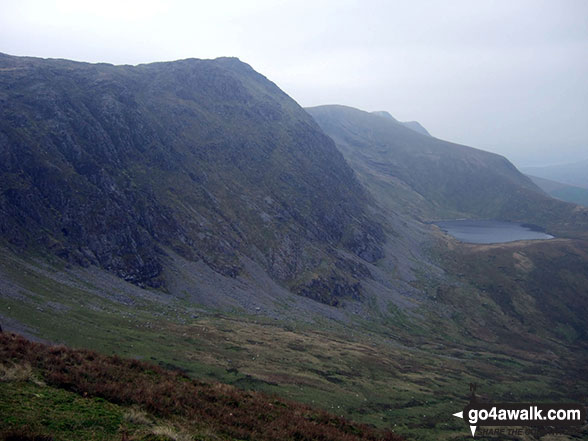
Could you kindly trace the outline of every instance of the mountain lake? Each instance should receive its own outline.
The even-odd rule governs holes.
[[[548,234],[542,231],[538,227],[531,225],[512,222],[493,220],[450,220],[435,222],[435,224],[444,231],[460,241],[468,243],[486,244],[510,242],[520,240],[552,239],[554,236]]]

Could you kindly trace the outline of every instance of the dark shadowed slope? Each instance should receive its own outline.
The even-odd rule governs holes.
[[[203,261],[215,271],[230,278],[243,273],[242,257],[247,256],[263,268],[273,279],[303,294],[316,277],[347,295],[356,281],[338,268],[360,268],[354,273],[361,274],[361,261],[376,261],[382,254],[380,243],[383,239],[380,227],[367,217],[367,196],[330,138],[325,135],[310,116],[274,84],[237,59],[190,60],[134,66],[81,63],[0,55],[0,238],[21,249],[48,251],[80,265],[96,264],[138,285],[165,286],[165,250],[172,250],[190,261]],[[337,249],[347,251],[352,258],[343,258]]]
[[[529,178],[522,174],[505,158],[495,154],[422,135],[405,127],[393,119],[343,106],[322,106],[308,109],[324,131],[335,140],[336,144],[364,182],[381,202],[392,207],[399,212],[409,212],[423,220],[466,217],[494,218],[530,222],[562,231],[586,222],[586,211],[578,211],[574,205],[555,200],[547,196]]]

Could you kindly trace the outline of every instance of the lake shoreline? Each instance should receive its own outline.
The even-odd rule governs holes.
[[[523,240],[547,240],[555,238],[553,235],[548,234],[544,228],[534,224],[505,221],[490,219],[454,219],[431,222],[447,234],[464,243],[485,244],[495,244],[513,242]]]

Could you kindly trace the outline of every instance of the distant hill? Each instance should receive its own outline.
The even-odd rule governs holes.
[[[585,206],[588,206],[588,189],[570,185],[534,176],[528,175],[532,181],[548,194],[553,197],[561,200]]]
[[[505,158],[496,154],[418,134],[391,118],[386,118],[350,107],[330,105],[307,109],[327,134],[332,137],[345,157],[371,191],[385,204],[390,205],[396,211],[408,211],[424,219],[472,217],[514,220],[562,229],[579,219],[574,206],[548,197],[542,190]],[[585,223],[583,214],[579,218]]]
[[[521,167],[521,170],[528,175],[530,175],[582,188],[588,189],[588,160],[578,162],[556,165],[536,167]]]
[[[395,121],[408,128],[419,133],[427,136],[431,136],[430,134],[419,122],[415,121],[401,122],[395,119],[389,112],[385,111],[373,111],[372,114],[386,118]]]

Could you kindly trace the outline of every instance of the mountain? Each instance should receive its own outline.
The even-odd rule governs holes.
[[[295,291],[331,303],[339,296],[358,297],[358,275],[368,272],[361,262],[373,262],[382,256],[382,229],[369,215],[368,197],[330,138],[325,135],[310,116],[274,84],[237,59],[190,60],[134,66],[116,66],[0,55],[0,236],[13,246],[32,251],[46,250],[70,262],[84,266],[97,265],[140,286],[169,287],[168,257],[171,251],[192,262],[202,261],[215,272],[230,278],[246,273],[244,260],[252,260],[275,280]]]
[[[372,114],[394,121],[412,130],[424,135],[431,136],[430,134],[419,122],[415,121],[401,122],[395,119],[389,112],[385,111],[373,111]]]
[[[502,156],[418,134],[394,120],[349,107],[331,105],[306,109],[333,140],[390,221],[399,218],[396,243],[413,235],[417,225],[427,225],[440,218],[484,218],[515,221],[545,228],[562,238],[557,240],[483,246],[453,243],[443,236],[438,243],[433,230],[423,242],[426,251],[420,255],[421,264],[429,263],[429,268],[420,267],[428,286],[436,286],[435,301],[443,297],[452,304],[464,293],[462,283],[471,283],[480,296],[498,304],[505,316],[530,317],[549,326],[571,326],[579,333],[584,333],[585,319],[577,312],[584,309],[588,315],[588,283],[584,276],[588,263],[588,256],[581,250],[585,247],[588,229],[588,209],[551,198]],[[520,294],[533,299],[533,308],[524,307],[516,313],[515,300]],[[487,332],[497,324],[496,335],[502,334],[497,317],[490,320],[480,318]],[[462,279],[459,283],[449,282],[441,274]],[[560,297],[552,298],[549,290],[557,290]],[[568,268],[570,279],[565,281],[564,268]],[[517,269],[526,275],[511,273],[509,268]],[[413,225],[413,230],[401,226]],[[536,280],[544,280],[538,287]],[[522,306],[528,301],[520,299]]]
[[[573,186],[584,188],[588,188],[588,160],[585,160],[577,162],[547,166],[527,167],[521,167],[522,171],[527,174],[554,181],[559,182]]]
[[[528,175],[535,184],[552,197],[565,201],[585,206],[588,206],[588,189],[576,186],[566,184],[534,176]]]
[[[584,401],[588,385],[585,366],[588,361],[588,269],[586,209],[549,197],[503,157],[420,134],[392,119],[337,105],[304,110],[269,80],[238,59],[193,60],[125,66],[0,56],[0,324],[5,332],[16,331],[34,340],[90,349],[104,355],[31,345],[13,336],[6,339],[17,346],[0,357],[0,371],[32,373],[20,381],[2,385],[0,407],[7,406],[16,419],[0,420],[0,434],[25,421],[46,421],[45,408],[55,416],[54,400],[68,400],[88,409],[112,411],[111,433],[118,433],[121,419],[130,404],[164,424],[187,424],[222,439],[247,439],[273,426],[260,415],[276,415],[275,424],[286,424],[290,415],[280,411],[285,401],[260,398],[253,389],[329,411],[328,427],[341,429],[352,440],[359,425],[345,423],[341,417],[393,430],[413,440],[466,439],[469,428],[451,415],[468,403],[470,382],[498,401]],[[511,219],[543,226],[557,239],[484,245],[463,244],[441,232],[431,221],[455,217]],[[300,409],[288,431],[296,439],[313,439],[297,427],[321,418],[320,412]],[[159,391],[148,400],[104,374],[120,368],[130,384]],[[58,427],[82,427],[83,416],[60,415]],[[208,397],[215,415],[190,416],[202,409],[199,391]],[[188,394],[172,380],[168,370],[182,373],[174,377],[194,393]],[[171,421],[157,411],[162,408],[178,408]],[[211,382],[211,387],[196,388],[190,379]],[[154,440],[152,432],[132,437]],[[167,374],[145,363],[160,365]]]
[[[588,222],[587,210],[578,211],[575,206],[550,198],[536,185],[503,156],[425,136],[409,129],[392,118],[382,118],[380,114],[373,114],[345,106],[320,106],[307,109],[321,127],[335,142],[360,179],[382,204],[392,207],[395,212],[408,212],[424,222],[442,218],[459,218],[466,217],[503,219],[531,223],[562,233]]]

